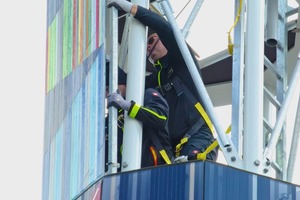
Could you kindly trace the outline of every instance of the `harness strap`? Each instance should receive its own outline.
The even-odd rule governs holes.
[[[204,109],[200,103],[194,96],[190,91],[182,82],[179,78],[178,76],[174,76],[173,82],[174,86],[174,88],[178,88],[178,92],[183,91],[184,93],[195,107],[196,109],[200,114],[205,121],[208,126],[213,134],[214,131],[213,126],[211,121],[209,117]]]
[[[212,150],[218,146],[218,142],[216,139],[213,143],[208,146],[204,152],[200,153],[197,154],[197,160],[206,160],[207,154],[209,154]]]
[[[180,140],[180,143],[176,145],[175,155],[177,158],[180,154],[180,152],[183,146],[193,134],[203,126],[204,122],[204,121],[201,117],[186,133],[184,137]]]
[[[172,163],[169,157],[163,147],[161,143],[155,134],[150,134],[150,137],[153,143],[161,155],[164,160],[167,164],[172,164]]]
[[[182,149],[182,145],[187,142],[189,138],[198,130],[199,130],[204,123],[204,120],[213,134],[214,131],[213,126],[211,120],[202,106],[197,100],[187,87],[183,84],[182,83],[178,76],[174,76],[173,82],[175,90],[177,87],[177,93],[181,91],[185,92],[184,93],[194,105],[196,109],[200,114],[202,116],[201,121],[202,119],[202,123],[200,127],[197,127],[199,122],[199,120],[193,125],[191,129],[188,130],[188,133],[192,128],[193,132],[189,133],[190,137],[188,137],[184,136],[184,137],[176,147],[176,156],[177,158],[180,154],[180,150]],[[197,154],[197,159],[203,160],[203,158],[206,159],[206,155],[210,153],[212,150],[218,146],[218,144],[217,140],[216,140],[206,148],[206,150],[202,153]],[[197,129],[194,128],[196,127]]]

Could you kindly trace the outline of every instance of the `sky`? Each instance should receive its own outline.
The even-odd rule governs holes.
[[[46,0],[16,0],[14,1],[1,1],[0,6],[0,64],[1,68],[0,77],[0,138],[0,181],[1,189],[0,198],[6,197],[6,199],[24,199],[37,200],[41,199],[42,187],[42,164],[44,123],[45,75],[46,17]]]
[[[42,191],[42,172],[44,121],[45,79],[46,37],[46,0],[19,0],[11,1],[7,0],[0,3],[0,64],[1,68],[0,79],[0,135],[0,173],[1,197],[12,197],[6,199],[24,199],[37,200],[41,199]],[[207,21],[205,15],[211,16],[210,10],[220,14],[224,7],[228,6],[228,2],[233,2],[233,0],[219,2],[218,6],[205,0],[199,16],[198,27],[202,28],[201,32],[218,40],[211,44],[215,47],[207,48],[196,48],[197,52],[203,57],[205,57],[212,53],[213,49],[220,52],[227,44],[227,32],[232,24],[221,23],[218,27],[211,24],[217,24],[220,19],[225,17],[225,15],[218,18],[210,18],[210,26],[201,25]],[[208,40],[206,36],[196,38],[200,44],[205,44]],[[229,9],[225,9],[227,13],[233,13]],[[233,14],[227,16],[232,20]],[[217,34],[215,37],[211,34]],[[229,124],[228,121],[223,124]]]

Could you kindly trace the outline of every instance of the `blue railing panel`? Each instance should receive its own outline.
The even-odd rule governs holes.
[[[271,200],[282,200],[286,199],[293,200],[300,200],[300,187],[289,183],[280,181],[234,168],[226,165],[205,161],[207,162],[190,162],[156,167],[127,172],[124,172],[106,176],[88,188],[83,194],[79,195],[78,200],[87,200],[91,199],[98,200],[164,200],[184,200],[188,199],[205,200]]]

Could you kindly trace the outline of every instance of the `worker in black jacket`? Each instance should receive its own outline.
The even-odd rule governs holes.
[[[113,106],[120,110],[120,109],[128,111],[128,115],[132,118],[135,118],[143,123],[143,131],[142,152],[141,167],[156,166],[156,165],[169,164],[173,163],[174,159],[170,138],[167,125],[169,109],[168,105],[166,101],[159,92],[154,89],[150,88],[145,90],[144,102],[144,106],[142,106],[133,101],[127,101],[124,99],[125,93],[120,94],[118,93],[112,93],[107,96],[107,107]]]
[[[146,87],[158,88],[168,102],[170,110],[169,119],[169,128],[173,151],[176,152],[176,157],[179,156],[192,160],[201,158],[202,159],[217,160],[218,149],[216,148],[204,156],[197,156],[206,151],[209,146],[215,141],[213,134],[213,127],[202,106],[201,101],[194,83],[189,72],[186,64],[181,53],[170,25],[164,18],[155,13],[140,6],[131,3],[125,0],[108,0],[108,7],[113,6],[133,15],[139,21],[155,32],[148,36],[147,53],[148,59],[153,63],[158,72],[152,74],[146,78]]]

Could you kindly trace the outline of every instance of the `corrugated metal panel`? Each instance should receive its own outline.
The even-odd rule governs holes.
[[[197,164],[191,162],[189,165],[183,164],[178,164],[167,166],[163,166],[135,171],[127,173],[123,173],[103,178],[103,186],[102,199],[118,199],[123,200],[127,199],[160,200],[158,199],[165,200],[170,199],[174,200],[191,199],[202,199],[203,193],[203,174],[204,166],[202,162],[198,162]]]
[[[296,198],[296,190],[300,191],[300,187],[298,187],[289,183],[254,174],[244,171],[227,166],[206,162],[205,167],[205,200],[219,200],[228,199],[233,200],[248,199],[269,200],[282,199],[300,199],[300,197]]]
[[[197,161],[151,168],[122,173],[111,175],[103,178],[101,199],[104,200],[108,199],[113,200],[141,200],[139,199],[148,200],[174,200],[178,199],[217,200],[281,200],[287,199],[300,200],[300,187],[289,183],[280,181],[233,168],[229,166],[207,161],[203,162]],[[97,186],[93,189],[89,187],[89,193],[97,194]],[[78,199],[88,199],[84,192]]]

